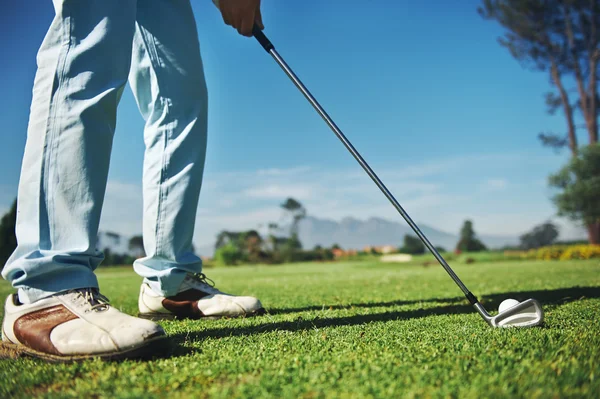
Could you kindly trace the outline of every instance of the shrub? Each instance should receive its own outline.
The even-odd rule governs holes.
[[[294,261],[301,262],[317,261],[321,261],[325,259],[323,259],[323,254],[321,251],[317,250],[309,250],[305,251],[297,251],[294,256]]]
[[[243,259],[243,254],[233,243],[229,243],[217,249],[215,253],[215,260],[219,263],[223,265],[235,265]]]
[[[469,257],[465,259],[465,262],[466,264],[470,264],[475,263],[475,259],[471,257]]]
[[[526,251],[522,258],[526,259],[549,260],[570,260],[585,259],[600,258],[600,245],[554,245]]]
[[[425,246],[418,237],[409,235],[408,234],[404,236],[404,246],[400,250],[401,253],[410,254],[421,254],[425,253]]]
[[[559,260],[589,259],[600,258],[600,245],[576,245],[574,246],[569,246],[560,256]]]
[[[534,259],[541,260],[559,260],[562,254],[566,249],[568,247],[562,246],[548,246],[544,247],[534,250],[528,251],[534,253]]]

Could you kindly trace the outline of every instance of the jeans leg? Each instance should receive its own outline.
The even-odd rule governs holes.
[[[146,122],[144,136],[146,148],[144,161],[143,194],[144,207],[143,232],[146,257],[135,261],[134,268],[155,291],[168,295],[174,295],[186,274],[201,271],[201,259],[192,252],[192,240],[204,166],[207,140],[207,93],[194,16],[189,0],[138,2],[130,83],[142,114]]]
[[[1,273],[19,292],[19,298],[24,302],[31,302],[64,290],[87,287],[97,287],[98,283],[93,271],[103,259],[103,254],[96,249],[97,231],[104,197],[116,117],[116,109],[130,68],[132,43],[135,26],[136,0],[90,0],[84,1],[54,0],[56,15],[36,57],[38,68],[35,79],[26,144],[18,192],[18,211],[16,231],[18,246]]]

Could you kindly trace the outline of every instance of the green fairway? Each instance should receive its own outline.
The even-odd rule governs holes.
[[[150,361],[129,361],[118,363],[95,361],[66,365],[53,365],[30,359],[0,360],[0,397],[191,397],[520,397],[535,398],[564,397],[598,397],[600,387],[600,261],[522,262],[455,264],[457,273],[490,311],[495,311],[502,300],[511,297],[521,300],[531,297],[541,300],[546,312],[546,324],[542,328],[505,330],[489,328],[470,307],[459,290],[439,266],[384,264],[368,262],[222,268],[205,270],[221,290],[258,296],[270,311],[269,315],[250,319],[207,321],[171,321],[162,323],[175,344],[171,356]],[[112,268],[99,271],[102,290],[114,306],[132,314],[136,313],[140,279],[128,268]],[[4,282],[0,286],[2,301],[12,289]]]

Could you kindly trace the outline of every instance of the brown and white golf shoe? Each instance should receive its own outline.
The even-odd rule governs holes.
[[[203,274],[188,274],[179,289],[179,293],[173,296],[166,297],[153,291],[147,283],[142,284],[139,297],[139,317],[155,320],[170,319],[211,319],[245,317],[259,315],[266,313],[261,303],[257,298],[246,296],[236,296],[224,293],[214,287],[214,283]]]
[[[144,320],[122,313],[108,304],[108,300],[95,289],[86,288],[68,291],[28,304],[19,303],[17,295],[10,295],[6,300],[4,318],[2,326],[2,344],[4,351],[58,362],[83,360],[90,358],[98,358],[110,360],[145,357],[155,354],[159,355],[166,347],[165,331],[157,324],[148,320]]]

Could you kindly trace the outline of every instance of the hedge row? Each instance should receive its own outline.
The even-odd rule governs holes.
[[[561,245],[556,245],[554,246],[549,246],[531,250],[524,252],[522,256],[526,259],[549,260],[580,260],[600,258],[600,245],[571,245],[567,246]]]

